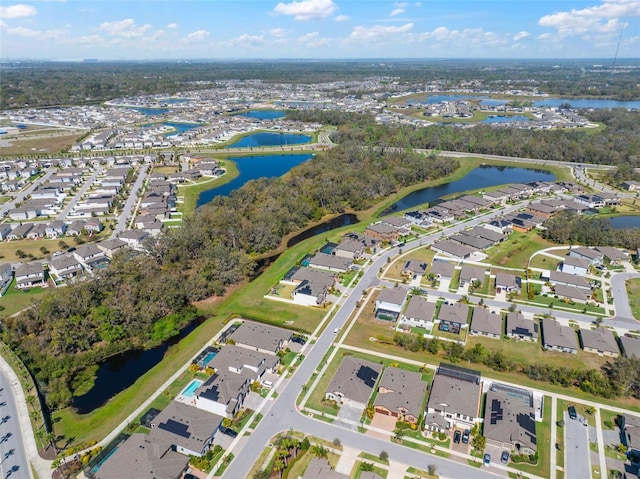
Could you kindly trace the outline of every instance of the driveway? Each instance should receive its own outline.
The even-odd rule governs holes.
[[[358,430],[358,424],[361,418],[365,408],[365,405],[360,403],[345,401],[340,407],[338,414],[338,419],[333,424],[337,425],[337,426],[356,431]]]
[[[567,412],[565,410],[564,415],[565,426],[564,430],[565,434],[565,463],[566,479],[582,479],[591,477],[590,451],[588,437],[588,427],[585,427],[586,419],[580,415],[575,419],[570,419]]]
[[[371,422],[371,426],[382,431],[368,429],[366,433],[367,435],[386,440],[389,440],[393,431],[394,431],[397,420],[395,417],[382,414],[376,412]],[[381,432],[383,431],[388,431],[388,433]]]

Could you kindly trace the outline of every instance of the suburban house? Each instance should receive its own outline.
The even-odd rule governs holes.
[[[378,386],[378,392],[375,399],[374,406],[376,413],[394,417],[401,421],[417,424],[422,413],[424,400],[428,386],[426,382],[422,381],[422,375],[416,372],[408,371],[390,366],[384,370]]]
[[[592,330],[588,329],[580,329],[580,337],[582,345],[582,349],[587,352],[595,353],[601,356],[617,357],[620,353],[620,351],[614,335],[610,329],[603,327],[599,327]]]
[[[400,316],[400,323],[423,328],[430,330],[433,326],[433,318],[437,304],[428,301],[426,297],[418,295],[413,295],[410,299],[405,312]]]
[[[629,455],[637,459],[640,454],[640,417],[630,414],[625,414],[623,415],[619,415],[619,427],[623,432],[622,437],[624,440],[623,445],[627,446]]]
[[[486,402],[483,426],[483,435],[487,438],[487,442],[507,450],[513,450],[517,454],[535,454],[537,449],[536,419],[532,392],[512,387],[503,387],[495,382],[486,394]]]
[[[574,257],[583,259],[589,262],[590,265],[595,266],[602,264],[604,258],[604,254],[594,249],[582,246],[578,246],[571,249],[569,255]]]
[[[351,269],[353,261],[344,257],[319,252],[309,259],[308,267],[320,269],[332,272],[344,273]]]
[[[561,284],[557,284],[554,288],[555,295],[561,298],[565,298],[574,301],[584,302],[588,301],[589,297],[589,292],[585,291],[584,289],[580,289],[576,287]]]
[[[428,264],[425,262],[410,259],[406,262],[402,272],[403,275],[411,277],[421,277],[425,274]]]
[[[590,286],[584,278],[584,277],[556,271],[546,271],[542,273],[542,279],[548,279],[551,284],[555,286],[560,285],[572,286],[578,288],[587,290],[591,290]]]
[[[398,319],[407,296],[408,290],[402,287],[394,287],[392,288],[384,288],[378,293],[375,304],[375,315],[377,319],[390,320],[394,321]]]
[[[472,315],[470,330],[470,335],[480,335],[499,339],[502,335],[502,319],[501,315],[494,312],[491,312],[487,309],[483,307],[474,307]]]
[[[576,332],[572,327],[562,325],[552,318],[544,318],[542,321],[543,343],[544,348],[552,350],[576,354],[579,348]]]
[[[378,240],[387,242],[396,241],[401,236],[401,232],[398,228],[382,223],[376,223],[370,225],[365,229],[364,234],[372,237]]]
[[[595,248],[597,252],[602,253],[604,259],[608,261],[613,264],[620,264],[621,261],[627,260],[629,255],[625,252],[620,250],[620,249],[608,246],[600,246]]]
[[[444,280],[449,280],[453,277],[455,270],[455,266],[449,262],[441,261],[433,261],[430,272],[432,274],[439,280],[446,279]]]
[[[347,475],[336,472],[331,466],[328,460],[323,458],[312,457],[304,473],[301,477],[301,479],[316,479],[320,478],[325,479],[348,479]]]
[[[462,267],[460,275],[460,285],[461,287],[467,284],[471,284],[478,280],[479,284],[484,282],[485,276],[486,271],[482,268],[465,264]]]
[[[8,233],[7,238],[10,241],[15,240],[24,239],[32,228],[33,228],[33,224],[29,223],[25,223],[27,224],[22,224],[18,226],[12,230]]]
[[[4,241],[8,236],[12,229],[10,224],[4,223],[5,224],[0,224],[0,241]]]
[[[351,356],[345,356],[326,390],[325,397],[336,402],[352,404],[362,407],[366,406],[370,398],[383,367],[382,364],[376,363]]]
[[[118,235],[118,238],[126,243],[131,247],[136,250],[143,250],[143,245],[145,240],[151,236],[146,231],[138,230],[133,230],[128,230],[124,231]]]
[[[83,271],[84,269],[81,263],[71,254],[64,255],[53,258],[49,263],[49,272],[60,279],[66,279],[75,276]]]
[[[467,321],[469,308],[466,304],[459,302],[461,303],[447,304],[442,304],[439,311],[437,319],[439,323],[439,329],[445,331],[456,334],[458,334],[463,327],[467,325]]]
[[[86,268],[91,270],[108,261],[103,251],[95,244],[86,244],[77,249],[73,253],[77,260],[81,262]]]
[[[275,355],[280,351],[286,349],[293,335],[292,331],[274,326],[259,323],[252,321],[244,321],[240,326],[236,328],[227,335],[225,335],[224,340],[231,340],[238,346],[264,353]]]
[[[4,295],[8,287],[13,279],[13,271],[12,267],[10,263],[4,263],[0,265],[0,296]]]
[[[515,293],[520,293],[522,285],[521,277],[514,274],[509,273],[497,272],[495,279],[495,286],[497,291],[505,291],[508,293],[514,292]]]
[[[105,228],[99,218],[90,218],[85,221],[84,229],[88,232],[99,233]]]
[[[365,246],[359,241],[351,238],[346,238],[341,241],[338,245],[336,245],[333,251],[334,255],[339,257],[351,259],[359,259],[363,255],[365,250]]]
[[[36,223],[27,235],[27,238],[30,239],[35,240],[44,237],[47,226],[45,223]]]
[[[561,267],[561,271],[568,274],[576,275],[580,276],[584,276],[589,272],[590,263],[588,260],[575,256],[568,256],[563,259]]]
[[[63,221],[59,220],[54,220],[48,224],[45,233],[48,239],[55,239],[65,234],[67,229],[67,225]]]
[[[538,322],[524,317],[521,312],[517,311],[507,313],[506,320],[506,333],[508,337],[527,341],[537,342],[539,333]]]
[[[141,433],[135,433],[116,448],[112,454],[100,467],[95,473],[95,479],[121,479],[125,477],[132,477],[148,479],[174,479],[181,476],[188,466],[189,458],[175,451],[170,443],[160,443],[149,434]]]
[[[622,352],[627,356],[632,357],[640,358],[640,339],[628,335],[624,335],[619,337]]]
[[[21,289],[36,286],[43,286],[45,283],[45,273],[42,263],[35,262],[24,264],[15,270],[16,288]]]
[[[300,268],[287,280],[282,281],[286,283],[288,282],[296,285],[291,294],[294,303],[306,306],[322,306],[326,300],[330,289],[334,286],[336,279],[334,274],[327,272],[310,268]]]
[[[124,249],[127,247],[127,243],[119,238],[113,238],[95,244],[109,259],[112,259],[115,253]]]
[[[402,234],[406,234],[410,232],[412,223],[410,220],[401,216],[386,216],[381,219],[381,224],[387,225],[400,230]]]
[[[621,183],[621,187],[629,191],[640,191],[640,182],[631,180],[629,180]]]
[[[440,432],[457,427],[470,428],[480,420],[480,415],[482,392],[482,378],[479,372],[461,367],[441,363],[437,370],[432,384],[427,406],[427,416],[429,423],[425,422],[425,427],[429,430]],[[435,415],[445,419],[445,428],[438,428]]]
[[[152,429],[150,436],[159,442],[171,444],[173,450],[184,455],[202,457],[209,449],[223,419],[222,416],[212,414],[187,404],[177,401],[171,401],[167,407],[154,419],[151,425]]]
[[[453,258],[454,259],[461,261],[470,257],[476,251],[472,248],[463,245],[457,242],[452,241],[447,239],[437,241],[431,245],[431,249],[436,252]]]

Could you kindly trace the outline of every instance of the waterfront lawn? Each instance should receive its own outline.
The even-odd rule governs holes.
[[[512,232],[507,240],[493,247],[488,250],[489,255],[487,261],[493,265],[525,269],[532,254],[540,250],[555,245],[541,237],[533,230],[527,233]]]
[[[633,316],[637,319],[640,319],[640,279],[633,279],[625,281],[626,287],[629,298],[629,302]]]
[[[195,210],[199,196],[202,192],[225,184],[237,177],[239,172],[235,162],[226,159],[224,160],[219,160],[220,166],[226,169],[226,173],[220,177],[214,178],[202,178],[194,184],[179,186],[178,191],[178,196],[184,196],[184,202],[177,205],[179,211],[185,214],[192,214]]]

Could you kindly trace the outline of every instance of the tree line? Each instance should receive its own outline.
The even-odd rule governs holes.
[[[448,175],[459,167],[457,160],[397,151],[365,150],[356,145],[341,145],[323,153],[295,168],[283,177],[250,181],[227,197],[218,197],[184,220],[182,229],[170,229],[156,240],[150,241],[144,254],[128,252],[116,256],[108,268],[97,272],[95,276],[49,292],[20,315],[2,321],[2,338],[21,358],[33,374],[50,407],[54,409],[70,405],[73,398],[91,387],[97,363],[108,356],[131,349],[151,347],[175,335],[196,317],[191,303],[212,295],[222,295],[227,287],[252,277],[256,270],[256,258],[279,248],[285,236],[326,215],[366,209],[404,186]]]

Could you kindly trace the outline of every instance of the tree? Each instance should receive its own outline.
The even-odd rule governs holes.
[[[374,464],[370,462],[362,462],[360,465],[360,469],[361,471],[370,472],[374,470]]]
[[[387,451],[383,450],[379,453],[379,459],[384,462],[388,461],[389,457],[389,455]]]
[[[333,445],[336,447],[340,447],[341,445],[341,441],[340,439],[336,437],[333,441]]]
[[[486,445],[486,438],[482,435],[479,434],[474,437],[473,444],[476,450],[478,451],[482,451],[485,449]]]
[[[430,475],[434,476],[437,472],[437,465],[435,464],[429,464],[427,467],[427,471]]]

